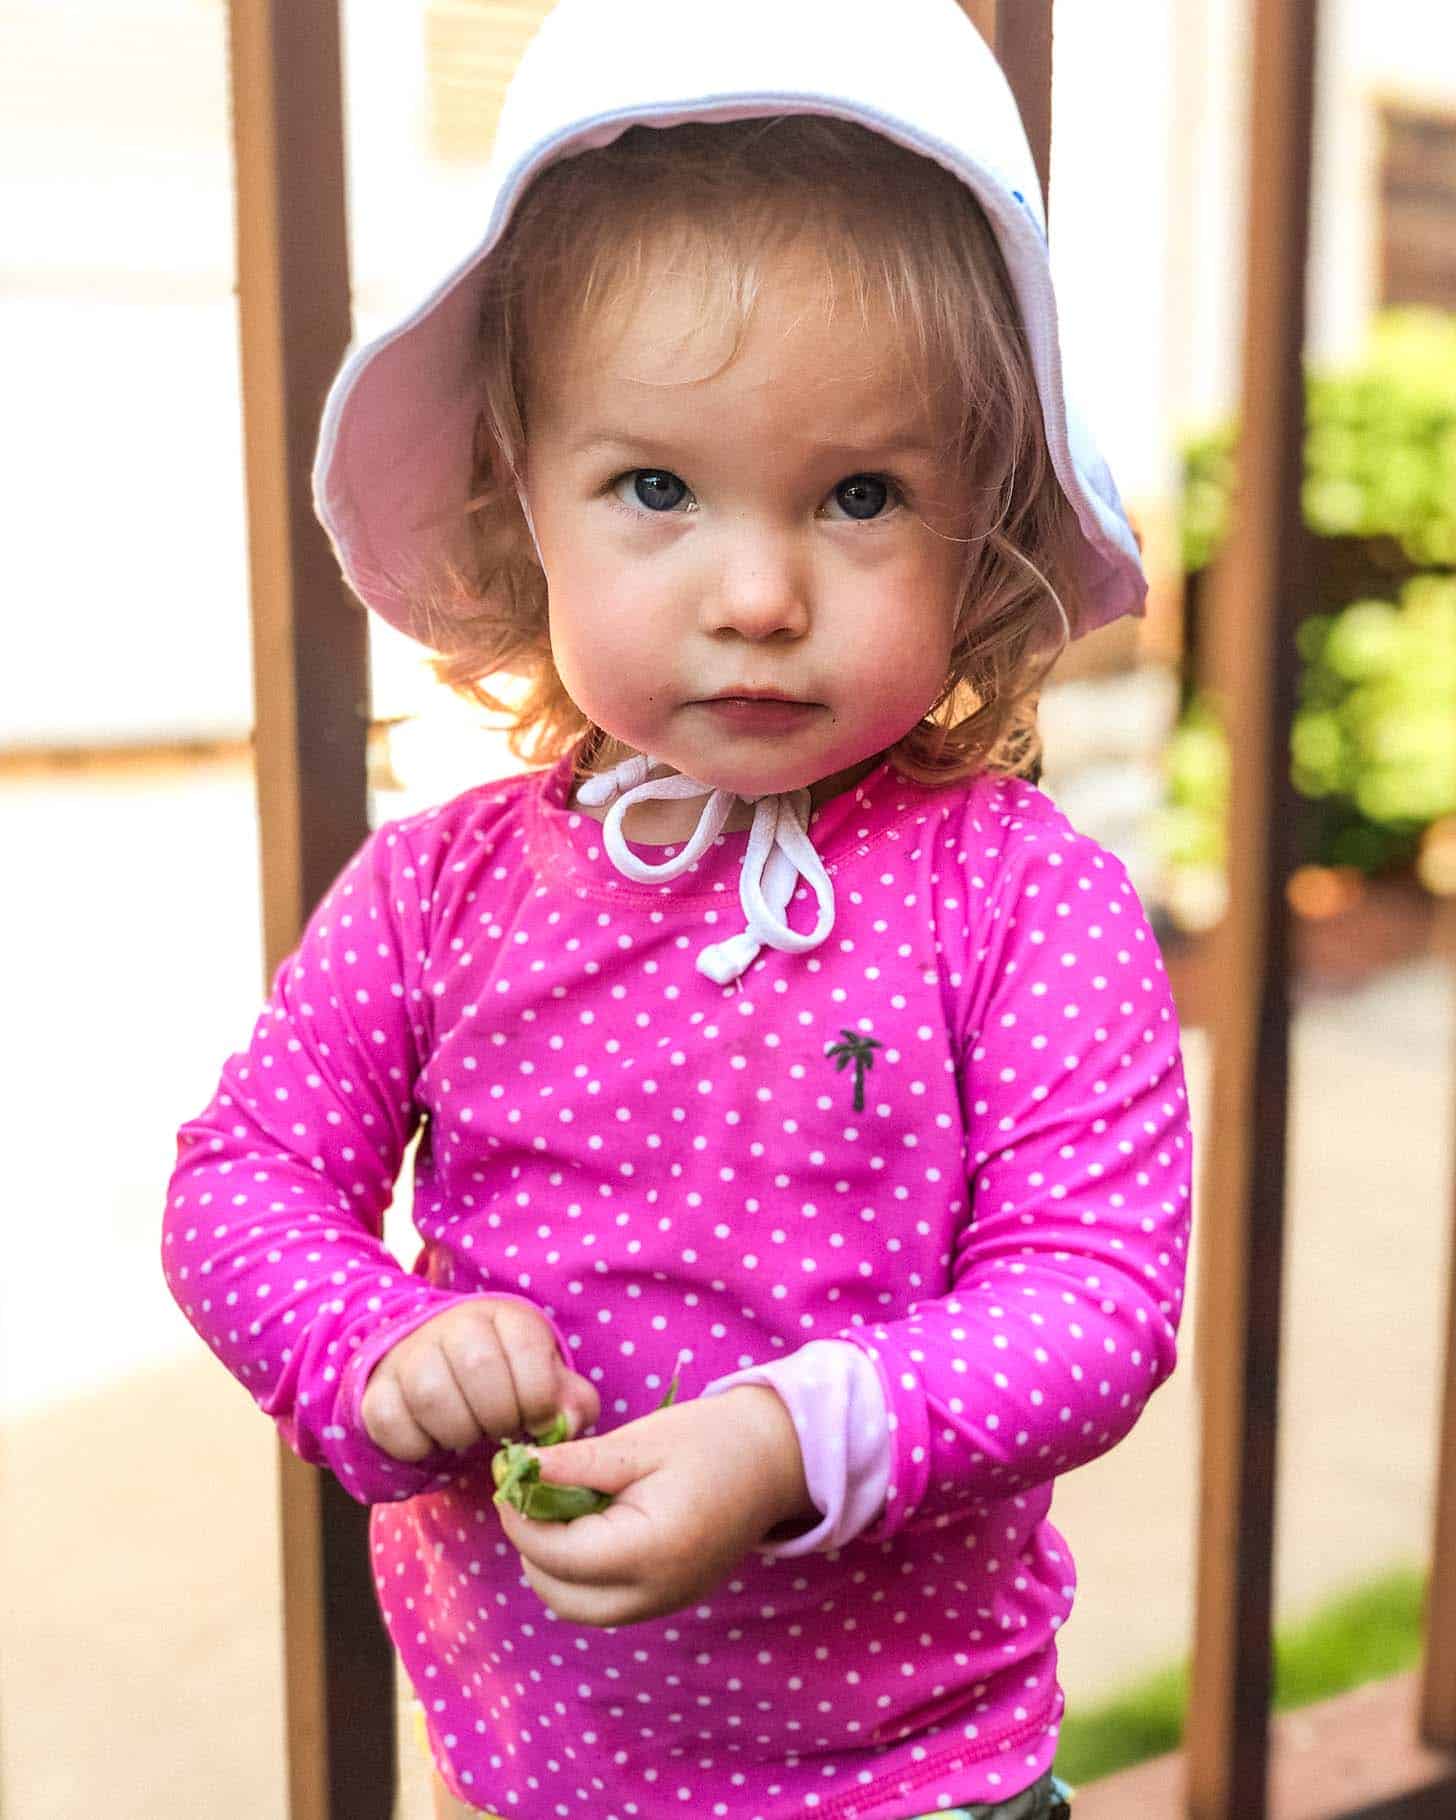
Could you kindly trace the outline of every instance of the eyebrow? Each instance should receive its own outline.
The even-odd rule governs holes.
[[[913,455],[933,458],[939,454],[938,447],[919,430],[903,429],[879,438],[872,437],[850,443],[828,441],[813,445],[812,452],[817,455],[837,455],[846,460]],[[569,444],[569,453],[576,455],[587,454],[610,448],[631,450],[659,439],[649,434],[633,436],[611,429],[593,429]]]
[[[567,447],[570,454],[592,453],[599,449],[612,447],[627,448],[633,446],[633,439],[614,431],[598,430],[589,432],[578,438],[573,438]]]

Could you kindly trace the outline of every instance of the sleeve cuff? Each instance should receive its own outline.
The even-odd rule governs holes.
[[[706,1397],[749,1383],[773,1388],[787,1406],[799,1440],[810,1498],[823,1517],[816,1526],[782,1541],[760,1544],[757,1553],[788,1557],[840,1548],[872,1525],[884,1506],[890,1471],[892,1442],[880,1376],[872,1361],[853,1344],[837,1340],[812,1341],[785,1359],[754,1366],[714,1380],[698,1394]]]

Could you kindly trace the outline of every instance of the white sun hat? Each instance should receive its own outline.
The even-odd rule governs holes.
[[[441,551],[442,527],[464,519],[480,400],[475,394],[479,303],[485,264],[531,179],[563,158],[609,143],[630,128],[810,112],[854,121],[945,167],[972,189],[996,236],[1026,327],[1052,464],[1080,525],[1080,574],[1086,606],[1079,633],[1146,609],[1147,580],[1115,483],[1066,392],[1039,179],[1014,99],[994,55],[953,0],[733,0],[676,0],[659,31],[641,0],[559,0],[527,47],[506,96],[477,217],[485,226],[469,254],[410,314],[384,335],[351,353],[328,394],[314,472],[315,506],[354,593],[395,627],[419,637],[410,609],[415,590]]]

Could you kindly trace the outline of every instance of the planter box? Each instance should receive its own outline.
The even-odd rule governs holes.
[[[1295,919],[1296,974],[1300,985],[1311,990],[1350,990],[1388,967],[1449,950],[1450,901],[1437,899],[1406,878],[1367,880],[1359,897],[1350,907],[1320,921],[1301,916]]]

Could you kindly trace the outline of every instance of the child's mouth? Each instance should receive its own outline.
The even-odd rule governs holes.
[[[726,696],[703,701],[698,704],[711,712],[716,719],[737,730],[752,732],[768,733],[794,730],[817,710],[818,704],[771,697],[750,698]]]

